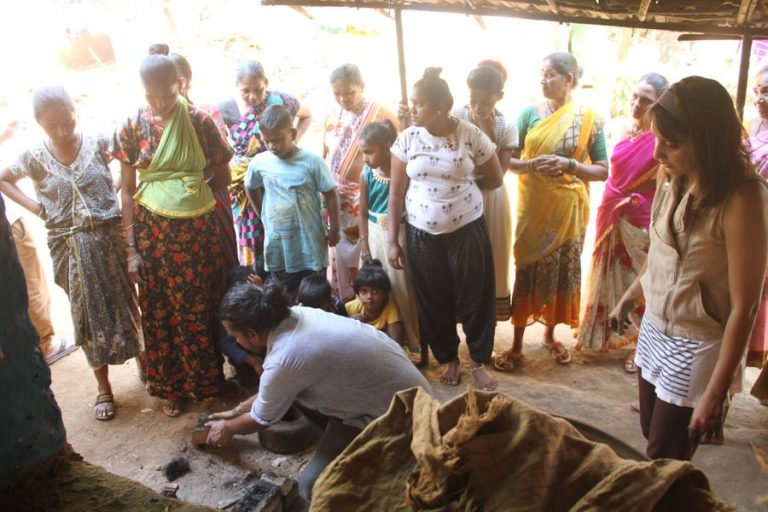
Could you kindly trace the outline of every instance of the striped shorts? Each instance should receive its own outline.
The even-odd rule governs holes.
[[[645,316],[641,325],[635,358],[635,363],[641,370],[643,379],[655,386],[657,398],[668,403],[684,407],[695,407],[711,378],[721,348],[721,340],[698,341],[667,335],[658,329]],[[730,392],[740,392],[743,369],[743,364],[737,370]]]

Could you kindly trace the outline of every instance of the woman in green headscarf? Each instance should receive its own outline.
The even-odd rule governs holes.
[[[218,392],[223,381],[221,358],[215,343],[215,312],[222,292],[223,266],[217,239],[218,230],[213,211],[215,202],[212,191],[228,186],[230,180],[229,163],[232,151],[209,116],[186,102],[179,93],[178,74],[172,60],[165,55],[150,55],[143,61],[140,70],[148,104],[127,120],[114,136],[112,153],[122,164],[122,210],[128,248],[128,269],[133,280],[139,284],[139,296],[146,347],[146,376],[150,394],[163,399],[163,412],[171,417],[181,414],[184,399],[207,399]],[[140,184],[137,191],[137,171]]]

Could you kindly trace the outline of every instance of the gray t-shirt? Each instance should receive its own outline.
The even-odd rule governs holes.
[[[251,418],[263,425],[269,425],[280,420],[295,401],[326,416],[340,418],[345,424],[363,429],[369,422],[385,413],[395,393],[402,390],[419,386],[431,393],[431,388],[424,376],[418,371],[399,345],[382,332],[367,324],[313,308],[293,306],[289,317],[276,327],[269,335],[258,395],[251,410]]]

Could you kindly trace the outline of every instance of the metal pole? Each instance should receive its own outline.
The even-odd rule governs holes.
[[[408,101],[408,96],[406,76],[405,58],[404,51],[402,19],[402,11],[399,7],[395,7],[395,17],[399,70],[401,102],[407,105]],[[400,118],[401,124],[404,128],[408,119]]]
[[[746,94],[751,52],[752,44],[752,37],[746,34],[742,39],[742,47],[738,82],[737,89],[736,106],[739,117],[743,120],[744,107],[746,99]]]

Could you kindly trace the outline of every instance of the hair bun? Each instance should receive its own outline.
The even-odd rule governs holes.
[[[442,71],[442,67],[427,67],[424,71],[423,75],[423,79],[439,79]]]
[[[164,43],[155,43],[150,46],[148,50],[148,55],[163,55],[168,56],[170,51],[169,46]]]
[[[578,77],[576,78],[582,78],[584,73],[583,68],[584,67],[579,66],[578,69],[578,73],[577,71]]]
[[[374,267],[383,268],[383,266],[382,262],[378,259],[372,259],[364,263],[364,266],[369,267]]]

